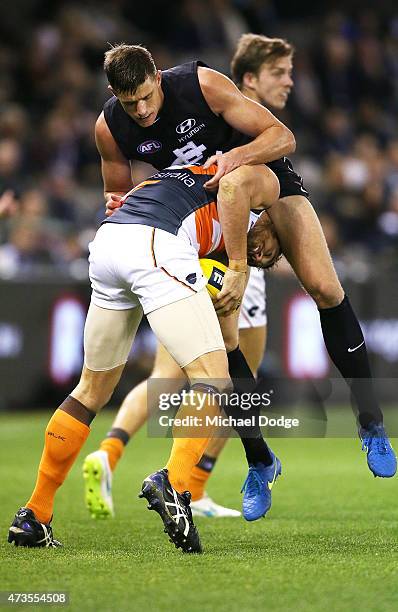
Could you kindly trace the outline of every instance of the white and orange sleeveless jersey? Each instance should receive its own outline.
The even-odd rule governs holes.
[[[179,230],[177,235],[186,235],[197,251],[200,258],[204,257],[213,252],[221,252],[225,250],[224,240],[216,203],[213,201],[208,204],[195,211],[185,218]],[[258,218],[257,214],[250,212],[248,230],[254,225]]]
[[[167,231],[177,236],[187,238],[198,253],[199,257],[203,257],[211,252],[224,250],[225,246],[214,193],[206,190],[202,186],[217,172],[217,166],[213,165],[206,169],[201,166],[172,166],[157,173],[135,187],[123,197],[122,207],[104,222],[128,224],[139,224],[146,225]],[[248,231],[259,217],[250,212]]]
[[[225,248],[214,193],[204,190],[203,185],[217,170],[216,165],[206,169],[199,166],[168,167],[132,189],[122,200],[122,206],[104,221],[90,247],[90,277],[93,289],[93,301],[98,307],[114,309],[128,309],[140,302],[146,314],[202,290],[207,284],[198,259]],[[248,230],[256,221],[258,216],[250,212]]]

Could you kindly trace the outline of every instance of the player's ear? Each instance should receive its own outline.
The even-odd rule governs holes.
[[[246,72],[243,76],[242,82],[243,86],[249,89],[254,89],[258,79],[256,75],[254,73],[250,72]]]
[[[157,70],[156,79],[157,85],[160,86],[162,78],[162,74],[161,70]]]
[[[107,89],[108,88],[115,96],[116,94],[111,85],[108,85]]]

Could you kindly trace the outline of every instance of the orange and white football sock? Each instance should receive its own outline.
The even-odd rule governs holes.
[[[219,415],[220,411],[218,405],[214,402],[213,395],[192,386],[190,395],[192,399],[186,404],[182,404],[177,412],[176,419],[192,418],[187,422],[195,423],[194,418],[200,419],[199,425],[183,426],[173,426],[173,445],[169,459],[166,468],[168,469],[170,482],[173,488],[180,493],[189,490],[192,470],[200,460],[210,440],[214,434],[215,426],[211,425],[206,421],[206,417],[214,417]],[[199,434],[204,437],[193,437]],[[203,402],[203,395],[207,396]],[[198,406],[202,406],[199,411]]]
[[[50,522],[53,512],[55,494],[64,481],[77,456],[89,434],[90,430],[89,426],[60,407],[55,412],[49,422],[45,431],[45,443],[38,471],[37,481],[32,495],[26,505],[35,513],[37,519],[44,524]],[[69,404],[78,403],[74,398],[69,397],[62,406]],[[90,415],[87,420],[91,420],[96,415],[79,404]]]

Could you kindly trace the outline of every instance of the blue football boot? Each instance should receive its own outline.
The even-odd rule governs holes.
[[[271,465],[267,466],[261,463],[254,465],[250,465],[248,475],[241,490],[244,494],[242,508],[244,518],[248,521],[254,521],[262,517],[267,513],[271,506],[271,490],[276,479],[281,473],[281,463],[277,457],[270,450],[273,461]]]
[[[367,428],[359,428],[359,435],[362,441],[362,450],[367,452],[367,459],[368,467],[375,477],[379,477],[388,478],[394,476],[397,470],[397,459],[391,445],[382,423],[377,424],[372,424]]]

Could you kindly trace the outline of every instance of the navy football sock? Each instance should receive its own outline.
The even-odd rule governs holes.
[[[234,427],[240,437],[244,447],[248,464],[253,464],[262,463],[266,465],[272,465],[272,457],[269,449],[264,439],[258,423],[259,409],[251,406],[250,410],[244,410],[239,406],[233,406],[227,405],[224,409],[226,413],[236,419],[247,419],[248,417],[255,416],[256,423],[252,426]],[[238,347],[236,349],[228,353],[229,372],[234,385],[234,392],[238,394],[254,392],[256,381],[251,371],[243,354]]]
[[[331,359],[349,385],[358,413],[358,419],[361,427],[368,427],[371,422],[378,423],[383,421],[383,416],[375,396],[372,378],[366,346],[360,325],[347,296],[345,296],[342,302],[336,307],[324,309],[319,309],[321,325],[325,344]]]

